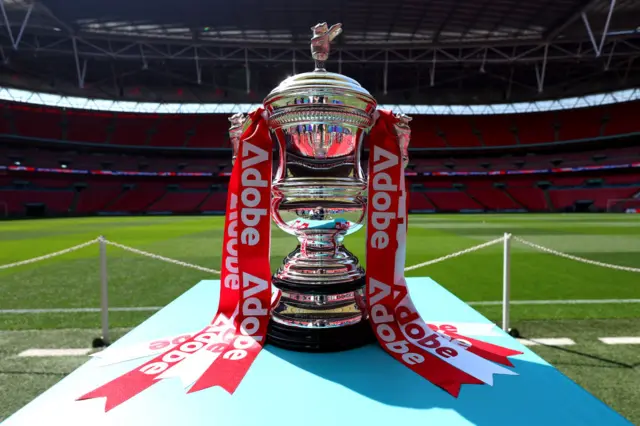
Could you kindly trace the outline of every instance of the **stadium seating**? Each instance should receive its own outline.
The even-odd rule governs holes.
[[[156,202],[149,206],[146,210],[150,212],[159,212],[170,211],[176,213],[189,213],[198,211],[198,207],[205,199],[209,194],[209,192],[201,191],[196,192],[168,192]]]
[[[604,135],[615,135],[640,132],[640,123],[638,119],[640,115],[640,102],[627,102],[629,103],[614,104],[609,107],[608,121],[605,126]]]
[[[480,139],[474,134],[473,129],[467,116],[439,116],[436,121],[438,127],[442,133],[449,147],[455,148],[470,147],[478,147],[482,146]]]
[[[522,210],[523,206],[517,202],[511,197],[504,190],[495,188],[483,188],[479,189],[467,188],[466,193],[480,204],[485,207],[486,210]]]
[[[94,182],[90,183],[88,187],[78,193],[75,208],[71,213],[82,214],[89,214],[101,211],[108,205],[114,201],[122,192],[122,182],[118,181],[111,183],[112,182],[98,183]]]
[[[628,188],[600,188],[594,189],[590,188],[568,189],[553,189],[549,190],[549,195],[554,208],[557,210],[564,210],[573,207],[576,202],[585,201],[592,201],[594,206],[598,209],[603,210],[607,209],[607,202],[611,200],[629,198],[638,192],[638,188]]]
[[[539,112],[541,113],[520,114],[514,115],[514,120],[517,132],[519,144],[531,144],[548,143],[556,141],[554,127],[555,123],[554,116],[555,112]]]
[[[137,183],[134,188],[124,191],[112,202],[105,206],[103,210],[109,212],[119,212],[140,213],[145,211],[153,203],[158,201],[166,192],[166,183]]]
[[[189,139],[187,145],[188,147],[199,148],[210,148],[221,147],[228,148],[230,145],[226,142],[229,125],[228,116],[229,115],[215,114],[199,117],[198,123],[194,130],[196,132]]]
[[[52,139],[59,140],[63,140],[62,123],[62,110],[55,108],[17,106],[11,110],[11,114],[16,134],[26,137]]]
[[[534,212],[538,212],[549,211],[551,207],[547,201],[543,190],[530,186],[531,187],[524,186],[508,187],[506,191],[510,196],[529,211]]]
[[[168,116],[164,116],[159,119],[156,127],[149,140],[149,146],[155,146],[180,147],[185,145],[188,136],[187,132],[195,126],[198,117],[191,115],[172,115]]]
[[[485,208],[468,196],[465,192],[457,190],[452,190],[450,191],[430,191],[425,194],[436,208],[441,211],[455,211],[476,210],[481,211]]]
[[[226,209],[226,193],[213,189],[211,179],[181,182],[162,177],[156,179],[114,176],[82,178],[74,181],[66,176],[41,176],[31,173],[27,179],[0,175],[0,216],[6,209],[10,215],[18,216],[27,214],[26,205],[45,205],[43,214],[54,215],[86,215],[100,212],[115,213],[148,214],[160,213],[191,214],[201,212],[220,212]],[[550,175],[533,178],[529,176],[509,176],[461,177],[454,180],[420,177],[418,181],[410,185],[413,190],[409,194],[409,208],[413,211],[440,211],[444,212],[525,210],[535,212],[572,210],[577,202],[583,202],[600,211],[605,210],[610,200],[630,198],[640,193],[640,174],[624,174],[604,175],[602,186],[587,186],[587,182],[594,179],[587,175],[558,177]],[[537,181],[547,181],[547,186],[542,189],[537,186]]]
[[[212,192],[200,207],[199,209],[201,212],[214,211],[222,211],[226,210],[227,192]]]
[[[217,177],[231,171],[230,153],[207,148],[227,148],[228,115],[175,114],[171,115],[111,113],[40,107],[20,104],[5,104],[0,109],[0,136],[18,136],[40,140],[37,145],[23,141],[3,141],[0,145],[0,165],[56,169],[62,173],[9,171],[0,176],[0,214],[6,211],[11,215],[83,215],[101,213],[155,214],[165,213],[188,214],[223,211],[226,207],[225,178]],[[409,209],[417,211],[564,211],[587,205],[592,209],[605,210],[610,200],[632,197],[640,192],[640,175],[628,167],[615,171],[568,173],[566,168],[599,165],[627,165],[640,162],[640,147],[620,141],[606,148],[577,150],[568,148],[549,150],[549,146],[534,150],[488,150],[484,148],[525,146],[640,132],[640,102],[609,106],[550,112],[477,116],[415,116],[412,122],[412,147],[465,150],[412,155],[409,169],[418,175],[407,178],[414,190],[409,193]],[[198,177],[111,175],[110,171],[173,172],[211,173],[206,179]],[[511,171],[521,169],[554,170],[550,172],[522,175],[498,173],[487,176],[449,176],[446,172]],[[474,149],[482,149],[483,155],[473,156]],[[49,140],[74,143],[50,144]],[[72,169],[81,170],[76,174],[66,174]]]
[[[105,143],[109,135],[109,129],[113,124],[115,117],[111,113],[88,112],[78,111],[77,113],[66,113],[67,125],[67,130],[66,141],[74,141],[96,143]]]
[[[423,192],[409,192],[409,209],[413,211],[427,211],[427,210],[431,211],[435,210],[435,207]]]
[[[51,214],[55,215],[68,213],[72,203],[74,195],[73,191],[67,190],[52,191],[38,190],[0,190],[0,204],[6,205],[8,214],[11,215],[27,215],[27,205],[44,205],[44,209],[43,214]]]
[[[111,113],[82,111],[18,104],[6,104],[0,116],[0,134],[78,142],[107,143],[114,145],[170,147],[227,148],[228,114],[180,114],[172,115]],[[622,135],[640,132],[640,122],[636,119],[640,113],[640,102],[630,102],[608,106],[519,114],[464,116],[437,116],[415,115],[412,122],[412,147],[417,148],[474,148],[539,144],[590,139],[602,136]]]
[[[481,136],[483,144],[486,146],[496,146],[515,145],[517,142],[515,135],[512,130],[513,126],[512,115],[496,115],[494,116],[479,116],[474,118],[475,127],[479,132]]]

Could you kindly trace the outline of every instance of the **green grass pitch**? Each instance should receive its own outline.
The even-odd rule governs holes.
[[[85,361],[84,357],[43,359],[16,358],[16,354],[27,347],[86,347],[101,325],[98,313],[1,313],[12,309],[95,308],[100,306],[98,246],[94,245],[70,254],[33,264],[0,271],[0,421]],[[640,303],[550,304],[512,305],[511,322],[529,337],[571,337],[578,344],[565,348],[534,347],[536,352],[633,421],[640,422],[639,346],[609,346],[599,343],[596,337],[623,336],[640,336]],[[506,232],[554,249],[586,258],[625,266],[640,267],[640,217],[632,215],[569,214],[490,215],[411,215],[409,222],[407,265],[426,261],[500,237]],[[102,235],[113,241],[154,253],[211,268],[219,269],[224,218],[220,217],[102,217],[98,218],[34,220],[0,222],[0,265],[39,256],[87,241]],[[602,268],[552,256],[513,242],[511,264],[512,300],[640,299],[640,274]],[[133,254],[114,247],[107,247],[110,307],[162,307],[202,279],[211,278],[208,274]],[[499,301],[502,293],[502,244],[410,272],[408,276],[429,276],[467,302]],[[272,240],[272,266],[274,270],[295,244],[295,239],[274,229]],[[153,313],[149,312],[110,312],[111,326],[123,329],[134,327]],[[346,246],[362,259],[364,255],[364,230],[345,239]],[[491,320],[500,321],[501,307],[476,305],[477,309]]]

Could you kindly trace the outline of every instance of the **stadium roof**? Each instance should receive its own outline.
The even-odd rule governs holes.
[[[640,53],[640,2],[633,0],[326,0],[236,0],[232,1],[166,0],[82,0],[0,0],[2,9],[0,85],[89,97],[176,102],[256,102],[288,75],[312,69],[309,47],[310,27],[318,22],[343,23],[344,33],[337,38],[328,68],[356,78],[383,103],[426,104],[500,103],[559,98],[636,87],[640,82],[636,58]]]

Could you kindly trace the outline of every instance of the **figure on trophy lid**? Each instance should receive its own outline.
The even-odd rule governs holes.
[[[338,23],[333,25],[329,28],[326,22],[323,23],[320,23],[311,28],[313,32],[313,36],[311,40],[311,52],[315,62],[315,71],[325,71],[324,63],[328,59],[330,51],[330,42],[342,32],[342,24]]]

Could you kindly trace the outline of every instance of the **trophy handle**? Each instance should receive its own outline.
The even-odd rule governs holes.
[[[395,116],[397,120],[394,126],[395,131],[397,138],[398,143],[401,151],[403,163],[403,168],[406,168],[409,162],[408,149],[410,142],[411,134],[411,130],[409,124],[412,118],[402,113],[396,113]]]
[[[229,117],[230,124],[229,133],[230,141],[232,149],[232,163],[234,165],[237,154],[241,137],[243,133],[245,128],[245,124],[248,124],[248,115],[241,113],[237,113]]]

